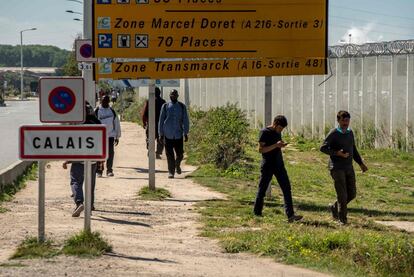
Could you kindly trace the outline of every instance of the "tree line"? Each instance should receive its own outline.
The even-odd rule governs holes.
[[[23,45],[24,67],[63,67],[66,63],[71,52],[54,46],[34,45]],[[0,67],[20,67],[20,46],[4,45],[0,45]]]

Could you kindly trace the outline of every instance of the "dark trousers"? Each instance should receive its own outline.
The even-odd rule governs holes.
[[[77,204],[83,203],[84,201],[83,187],[84,179],[84,164],[80,163],[72,163],[71,165],[70,176],[71,181],[70,183],[72,192],[74,197],[74,202]],[[93,207],[94,201],[94,195],[96,180],[96,172],[97,166],[96,164],[92,164],[91,169],[91,174],[92,178],[91,183],[91,203]]]
[[[160,138],[159,137],[158,132],[156,132],[156,154],[161,155],[163,151],[164,147],[164,145]],[[149,131],[147,127],[146,129],[146,144],[147,150],[149,147]]]
[[[347,223],[347,206],[349,202],[353,200],[356,196],[356,182],[354,168],[349,168],[351,169],[346,169],[342,170],[336,169],[331,170],[331,175],[334,181],[334,184],[337,195],[337,200],[334,204],[334,208],[338,210],[339,219],[343,222]]]
[[[113,172],[113,168],[114,152],[114,144],[115,138],[113,137],[109,137],[108,144],[108,158],[106,162],[107,173],[112,172]],[[96,172],[102,174],[104,170],[105,164],[104,162],[99,162],[98,167]]]
[[[284,201],[285,212],[288,218],[294,215],[292,195],[291,194],[291,187],[288,175],[284,165],[274,166],[270,167],[262,164],[261,171],[261,175],[257,194],[254,209],[254,213],[261,216],[264,203],[264,198],[268,187],[273,176],[275,176],[283,193]]]
[[[170,174],[174,174],[177,167],[179,167],[183,158],[183,152],[184,154],[183,145],[183,138],[179,139],[171,139],[165,138],[165,147],[168,165],[168,170]]]

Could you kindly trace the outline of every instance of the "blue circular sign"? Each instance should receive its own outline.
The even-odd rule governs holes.
[[[79,52],[80,50],[80,55],[84,58],[91,58],[92,56],[92,45],[90,44],[84,44],[80,47]]]
[[[66,87],[63,86],[55,88],[50,92],[48,100],[50,108],[55,112],[60,114],[64,114],[69,112],[72,111],[76,103],[76,97],[72,90]]]

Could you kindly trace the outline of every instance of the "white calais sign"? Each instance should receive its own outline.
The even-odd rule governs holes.
[[[40,121],[44,123],[80,123],[85,121],[85,111],[84,104],[85,100],[84,91],[84,81],[82,77],[42,77],[39,82],[40,92]]]
[[[86,125],[72,126],[56,125],[42,126],[39,125],[35,126],[21,126],[19,134],[19,158],[22,160],[68,160],[73,161],[96,160],[106,160],[108,151],[107,134],[105,125]]]
[[[90,40],[76,40],[75,44],[76,46],[76,60],[79,62],[92,62],[90,63],[96,62],[97,59],[93,57],[92,46],[92,41]]]

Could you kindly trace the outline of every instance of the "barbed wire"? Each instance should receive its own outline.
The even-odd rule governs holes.
[[[368,43],[360,45],[354,44],[346,44],[334,46],[329,47],[328,52],[328,58],[338,58],[361,57],[373,56],[394,55],[399,55],[414,54],[414,40],[398,40],[396,41],[385,42],[375,43]]]

